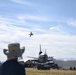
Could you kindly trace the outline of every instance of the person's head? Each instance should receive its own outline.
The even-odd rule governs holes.
[[[9,44],[8,45],[8,49],[4,49],[4,54],[7,55],[7,59],[9,60],[14,59],[22,58],[22,54],[24,53],[25,47],[22,47],[20,50],[20,44],[18,43],[11,43]]]

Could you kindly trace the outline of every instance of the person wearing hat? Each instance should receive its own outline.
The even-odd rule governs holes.
[[[9,44],[8,45],[8,49],[4,49],[4,53],[7,57],[7,59],[2,65],[0,68],[0,75],[26,75],[24,66],[19,63],[18,60],[20,57],[22,60],[22,54],[24,53],[25,49],[25,47],[20,48],[20,44],[18,43],[11,43]]]

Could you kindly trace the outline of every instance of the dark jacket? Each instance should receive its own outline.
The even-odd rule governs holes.
[[[4,62],[0,68],[0,75],[25,75],[25,68],[16,60],[8,60]]]

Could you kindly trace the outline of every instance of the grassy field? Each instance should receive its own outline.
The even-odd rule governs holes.
[[[26,68],[26,75],[76,75],[76,71],[66,70],[39,70],[31,68]]]

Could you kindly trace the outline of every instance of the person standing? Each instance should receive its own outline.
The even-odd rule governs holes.
[[[4,49],[4,53],[7,57],[7,59],[2,65],[0,68],[0,75],[26,75],[26,72],[24,66],[19,63],[18,60],[20,57],[22,60],[22,54],[24,53],[25,49],[25,48],[24,46],[21,50],[20,48],[20,44],[18,43],[12,43],[8,44],[8,49]]]

